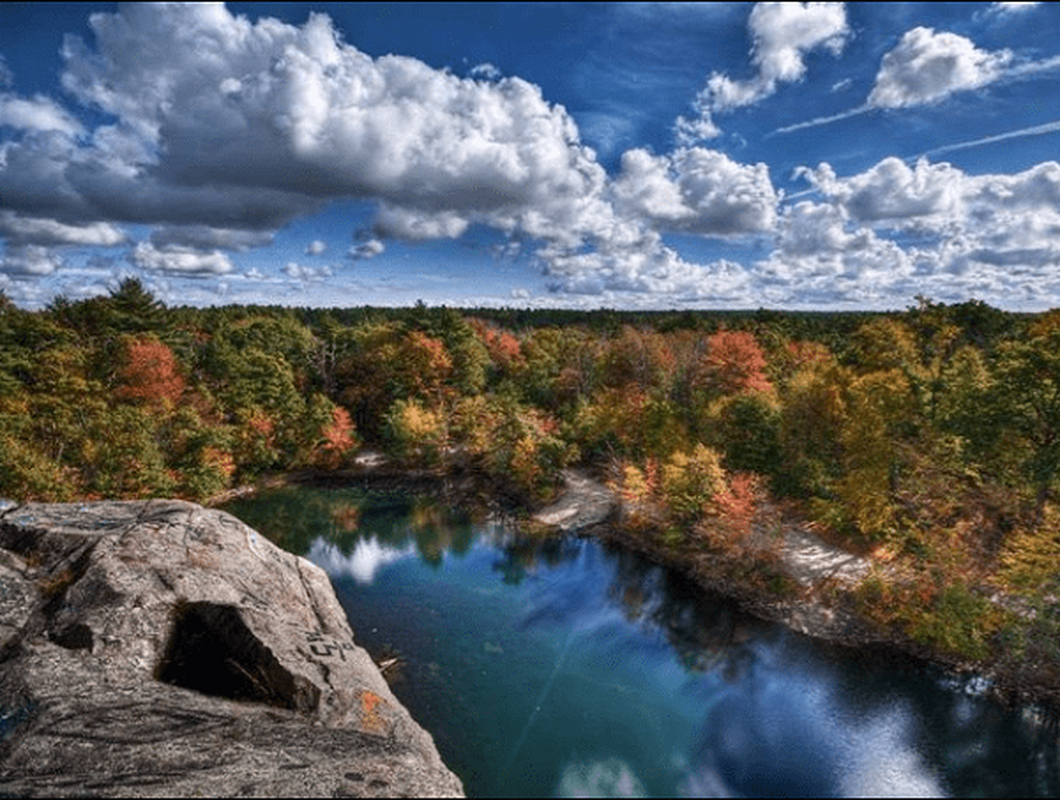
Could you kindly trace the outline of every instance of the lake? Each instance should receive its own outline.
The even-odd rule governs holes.
[[[329,573],[358,641],[377,659],[398,659],[391,681],[395,694],[432,735],[445,762],[462,778],[469,796],[639,796],[1060,795],[1060,762],[1056,728],[1037,708],[1007,709],[984,697],[982,680],[958,680],[898,656],[836,648],[747,616],[723,598],[706,595],[681,577],[630,553],[617,552],[591,540],[569,538],[534,541],[497,522],[447,507],[432,498],[351,488],[287,487],[229,504],[230,511],[287,549],[306,556]]]

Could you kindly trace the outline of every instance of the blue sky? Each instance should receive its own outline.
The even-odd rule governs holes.
[[[905,308],[920,294],[951,303],[975,298],[1013,311],[1060,307],[1060,12],[1047,4],[342,4],[116,5],[0,4],[0,289],[23,307],[40,307],[60,293],[72,299],[108,292],[125,276],[136,275],[168,304],[269,303],[323,306],[438,304],[525,307],[863,309]]]

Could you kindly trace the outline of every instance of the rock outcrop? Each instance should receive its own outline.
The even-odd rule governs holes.
[[[324,572],[304,559],[281,550],[229,514],[178,501],[21,505],[0,512],[0,793],[15,794],[370,796],[462,795],[461,781],[444,766],[430,737],[398,702],[366,652],[354,643],[352,630]]]

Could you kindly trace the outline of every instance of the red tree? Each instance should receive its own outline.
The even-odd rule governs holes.
[[[754,335],[746,332],[721,330],[707,339],[708,350],[701,365],[699,380],[703,385],[726,395],[751,392],[770,391],[773,387],[765,373],[766,359]]]
[[[120,383],[116,393],[119,398],[144,401],[150,403],[175,405],[183,394],[185,383],[176,359],[168,346],[153,338],[129,341],[126,347],[122,366],[118,375]]]

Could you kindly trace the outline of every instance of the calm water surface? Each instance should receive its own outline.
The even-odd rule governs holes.
[[[287,549],[305,555],[329,572],[359,642],[376,657],[398,656],[402,665],[392,688],[418,721],[432,733],[444,760],[462,777],[469,795],[613,795],[810,796],[889,795],[1060,796],[1057,736],[1033,709],[1005,710],[978,695],[981,687],[897,660],[832,648],[740,614],[725,600],[705,597],[679,578],[633,555],[611,551],[592,541],[566,540],[532,544],[496,524],[476,523],[427,499],[357,490],[296,487],[278,490],[226,507]]]

